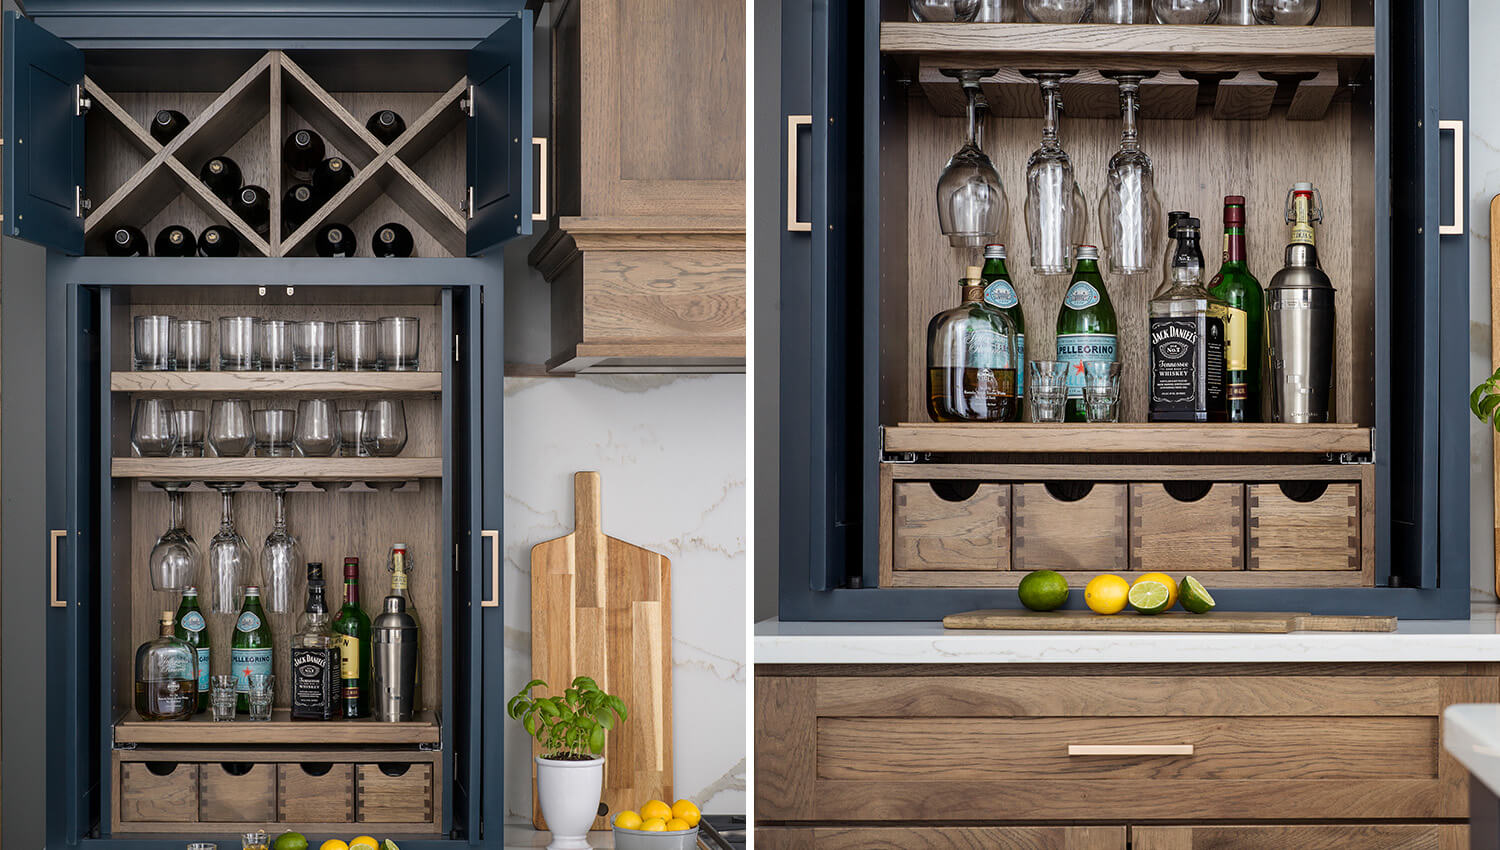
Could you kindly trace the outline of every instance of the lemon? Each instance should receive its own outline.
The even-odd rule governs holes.
[[[666,803],[662,801],[653,799],[641,807],[640,814],[643,820],[658,819],[664,822],[673,816],[672,808]]]
[[[1113,574],[1105,574],[1096,577],[1089,581],[1085,588],[1084,600],[1087,605],[1095,613],[1108,615],[1117,614],[1127,606],[1130,584],[1124,578]]]
[[[349,842],[349,850],[357,850],[357,848],[364,848],[364,850],[381,850],[380,844],[375,838],[366,835],[357,837]]]
[[[613,825],[625,829],[636,830],[640,829],[643,819],[637,812],[630,810],[626,810],[619,813],[613,821]]]
[[[328,839],[321,844],[319,850],[349,850],[349,845],[345,842],[339,839]]]
[[[1195,614],[1203,614],[1213,610],[1216,604],[1213,598],[1198,580],[1190,576],[1186,576],[1181,580],[1180,591],[1183,609]]]
[[[662,832],[666,830],[666,822],[661,818],[654,817],[645,820],[640,827],[640,830],[650,832]]]
[[[1167,585],[1155,580],[1139,580],[1132,585],[1128,594],[1128,601],[1140,614],[1158,614],[1168,609],[1170,602],[1170,595]]]
[[[1053,570],[1039,570],[1028,573],[1018,585],[1018,596],[1024,606],[1034,611],[1049,611],[1057,609],[1066,603],[1069,593],[1068,583],[1063,576]]]
[[[1167,605],[1169,609],[1177,603],[1178,599],[1178,591],[1177,582],[1170,576],[1164,573],[1158,572],[1149,572],[1141,575],[1135,579],[1136,583],[1143,581],[1156,581],[1166,586],[1169,591],[1169,597]]]
[[[679,819],[687,823],[687,828],[696,827],[701,819],[701,813],[699,809],[692,801],[685,799],[679,799],[672,805],[672,814],[674,818]]]
[[[684,831],[692,828],[686,821],[675,817],[665,823],[665,831]]]

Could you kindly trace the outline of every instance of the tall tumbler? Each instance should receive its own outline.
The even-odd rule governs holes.
[[[209,345],[209,322],[204,320],[191,319],[173,320],[171,327],[171,334],[174,358],[174,369],[181,371],[207,371],[211,369]]]
[[[365,411],[364,406],[340,410],[338,414],[340,432],[342,438],[340,446],[340,457],[369,457],[370,453],[364,444],[362,436],[364,431]]]
[[[297,370],[332,370],[334,366],[334,343],[333,328],[330,322],[318,320],[309,320],[296,323],[293,333],[293,340]]]
[[[135,316],[133,322],[133,369],[137,371],[164,371],[173,369],[173,352],[171,330],[172,317],[167,315],[153,314]]]
[[[380,368],[389,371],[414,371],[418,368],[419,319],[413,317],[383,317],[378,320],[378,352]]]
[[[226,316],[219,319],[219,347],[220,369],[224,371],[247,371],[257,369],[259,365],[256,353],[256,326],[259,321],[255,316]]]
[[[1235,25],[1244,26],[1257,25],[1258,23],[1254,14],[1252,0],[1223,0],[1219,16],[1216,23],[1222,25]]]
[[[286,320],[262,320],[258,326],[256,345],[261,369],[271,371],[292,371],[295,367],[293,340],[293,323]]]
[[[1098,23],[1131,24],[1155,24],[1155,16],[1149,0],[1094,0],[1093,22]]]

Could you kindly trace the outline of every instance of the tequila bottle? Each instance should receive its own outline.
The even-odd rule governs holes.
[[[1014,324],[1008,317],[985,301],[985,289],[980,268],[971,266],[962,282],[961,305],[935,315],[928,325],[928,411],[933,420],[942,422],[985,421],[1008,421],[1015,417],[1017,374]]]
[[[1015,363],[1016,381],[1015,401],[1007,421],[1020,421],[1025,394],[1024,389],[1024,380],[1026,369],[1026,335],[1024,311],[1006,265],[1006,250],[1004,245],[992,244],[985,247],[985,262],[981,272],[981,281],[985,285],[984,301],[997,309],[1011,321],[1015,329]]]
[[[1118,358],[1116,315],[1098,267],[1098,252],[1096,246],[1080,245],[1077,249],[1077,262],[1074,275],[1060,308],[1056,328],[1056,360],[1069,363],[1067,399],[1064,418],[1070,422],[1086,422],[1083,398],[1085,362],[1117,362]]]
[[[1180,221],[1175,233],[1177,249],[1169,269],[1167,290],[1151,300],[1148,333],[1150,372],[1149,413],[1151,421],[1220,422],[1225,421],[1225,305],[1204,288],[1202,255],[1199,246],[1199,220],[1189,217]]]

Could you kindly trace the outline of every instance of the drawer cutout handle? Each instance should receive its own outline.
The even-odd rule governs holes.
[[[1130,756],[1190,756],[1194,754],[1194,745],[1190,744],[1180,745],[1068,745],[1068,756],[1111,756],[1115,757]]]
[[[1313,503],[1323,498],[1327,491],[1329,482],[1307,481],[1286,481],[1278,485],[1284,497],[1293,502],[1302,503]]]
[[[246,762],[225,762],[220,764],[221,769],[228,775],[238,777],[250,774],[256,766],[254,763]]]
[[[143,763],[148,772],[155,776],[164,777],[172,775],[178,766],[179,762],[168,762],[155,761]]]
[[[943,501],[957,503],[967,502],[974,497],[981,483],[977,480],[932,480],[929,485],[935,496]]]
[[[377,764],[377,768],[384,776],[395,778],[403,776],[408,772],[411,767],[411,763],[394,763],[386,762]]]
[[[1086,499],[1090,494],[1094,486],[1094,482],[1086,481],[1053,481],[1044,483],[1044,488],[1051,498],[1060,502],[1077,502]]]
[[[1199,501],[1208,496],[1214,486],[1214,482],[1204,481],[1169,481],[1162,484],[1164,492],[1176,502],[1185,503],[1191,503]]]
[[[300,768],[304,774],[314,777],[321,777],[326,775],[331,772],[334,764],[327,762],[319,762],[315,763],[300,763]]]

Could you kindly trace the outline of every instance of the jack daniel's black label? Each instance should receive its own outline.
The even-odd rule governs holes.
[[[1158,421],[1198,421],[1221,420],[1225,417],[1224,322],[1216,316],[1190,316],[1186,317],[1152,317],[1149,322],[1150,378],[1150,419]]]
[[[293,687],[291,698],[291,716],[295,719],[325,720],[335,718],[341,692],[338,686],[339,656],[337,648],[295,647],[291,652]]]

